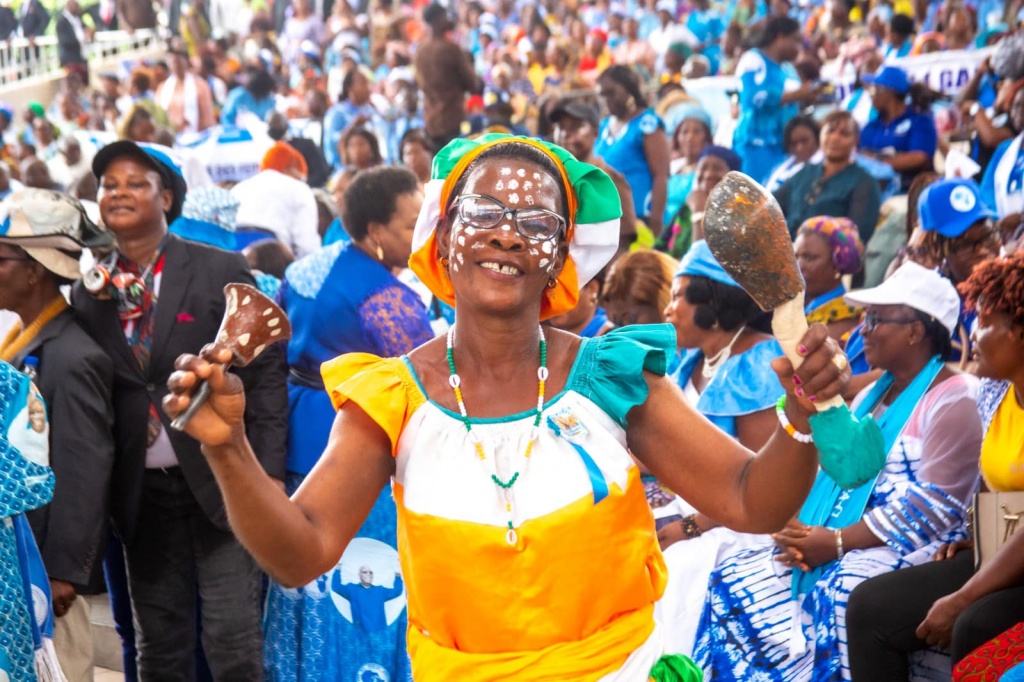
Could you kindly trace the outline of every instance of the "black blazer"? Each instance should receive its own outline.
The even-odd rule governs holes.
[[[75,32],[70,20],[62,13],[57,16],[56,25],[56,33],[58,40],[58,53],[59,65],[64,66],[71,64],[87,63],[82,52],[82,47]]]
[[[148,411],[150,400],[157,406],[183,474],[195,498],[212,523],[223,530],[229,530],[223,500],[211,470],[196,440],[171,428],[161,406],[168,391],[166,384],[176,359],[183,353],[196,353],[215,338],[225,309],[223,287],[230,282],[256,283],[242,256],[170,235],[165,249],[149,370],[143,374],[126,340],[118,318],[116,302],[93,297],[78,282],[71,297],[79,320],[114,363],[114,414],[115,460],[112,487],[112,517],[115,529],[127,546],[134,540],[145,466]],[[248,367],[236,370],[246,389],[246,428],[253,450],[269,475],[283,480],[285,474],[288,404],[285,357],[281,343],[270,347]]]
[[[19,23],[22,35],[25,38],[42,36],[45,32],[50,22],[50,15],[39,0],[25,0],[28,4],[28,8],[24,14],[19,13],[20,18]]]
[[[18,20],[13,10],[7,7],[0,7],[0,40],[7,40],[14,34],[18,27]]]
[[[114,458],[112,391],[113,387],[113,362],[78,324],[71,310],[66,310],[47,324],[26,348],[21,351],[13,364],[23,368],[25,357],[34,356],[38,361],[36,384],[46,404],[49,422],[50,464],[55,476],[55,490],[51,503],[27,514],[49,578],[73,583],[80,593],[96,593],[102,590],[103,583],[101,567],[107,528],[110,481]]]

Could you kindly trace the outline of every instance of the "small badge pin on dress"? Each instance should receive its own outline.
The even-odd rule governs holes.
[[[564,408],[550,416],[551,421],[556,425],[561,435],[569,439],[586,436],[589,432],[586,427],[570,408]]]

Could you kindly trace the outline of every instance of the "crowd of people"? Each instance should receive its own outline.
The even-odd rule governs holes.
[[[0,104],[0,584],[0,679],[82,682],[94,674],[88,595],[108,593],[128,680],[574,680],[1024,681],[1024,534],[1013,534],[1024,498],[1024,5],[994,0],[733,0],[477,0],[461,2],[195,0],[173,8],[165,52],[91,75],[81,46],[132,3],[68,3],[55,19],[66,74],[53,103]],[[759,181],[781,207],[804,285],[808,331],[795,369],[773,334],[772,319],[721,265],[703,238],[710,195],[733,170]],[[834,394],[880,427],[886,463],[872,480],[848,491],[817,467],[808,418]],[[292,336],[227,374],[219,335],[227,283],[248,283],[279,303]],[[967,67],[955,86],[919,78],[921,63],[947,53]],[[202,378],[213,394],[183,432],[170,426]],[[39,23],[47,12],[31,0],[11,20]]]

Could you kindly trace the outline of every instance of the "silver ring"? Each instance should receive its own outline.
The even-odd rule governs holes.
[[[841,372],[846,369],[849,363],[844,353],[836,353],[831,359],[833,363],[839,370]]]

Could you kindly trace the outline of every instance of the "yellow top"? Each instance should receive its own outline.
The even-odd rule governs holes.
[[[1011,387],[1006,393],[994,415],[982,445],[980,466],[989,490],[999,492],[1020,491],[1024,490],[1024,409],[1018,403],[1014,389]]]

